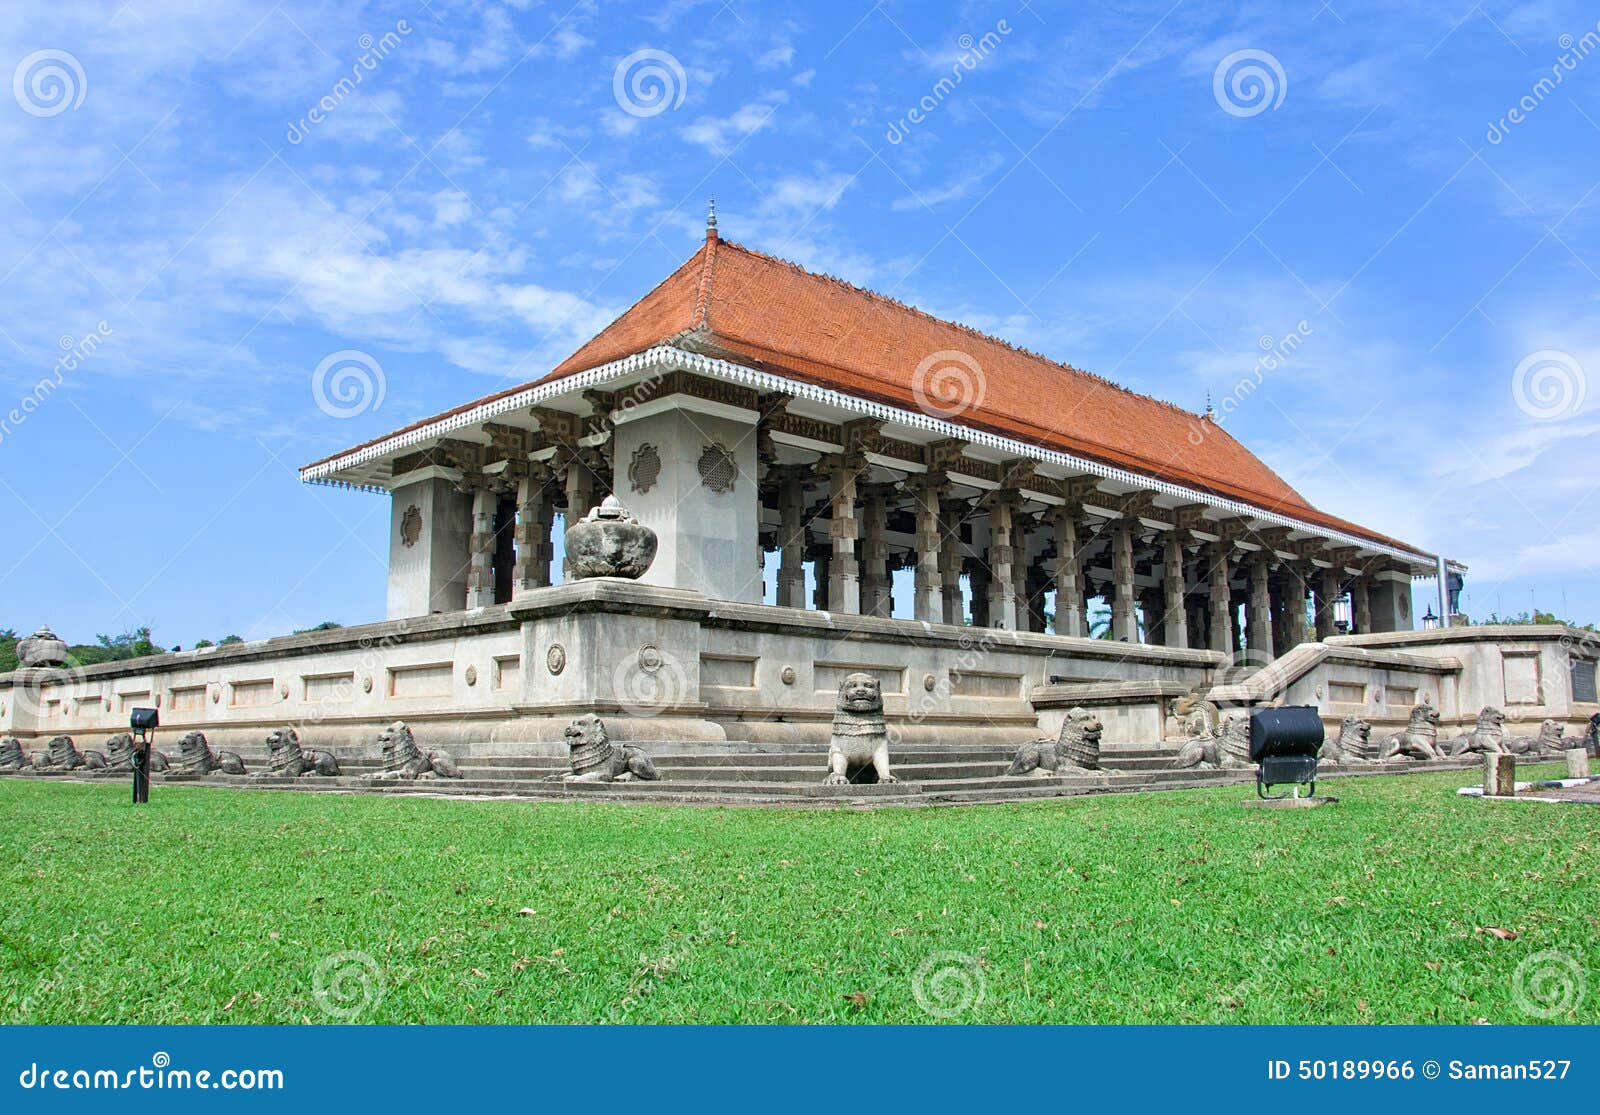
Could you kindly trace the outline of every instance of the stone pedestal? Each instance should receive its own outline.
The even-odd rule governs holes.
[[[467,587],[473,520],[472,497],[457,490],[460,475],[452,470],[432,466],[408,475],[392,489],[387,615],[390,620],[461,610],[467,606]]]
[[[1496,753],[1484,755],[1483,792],[1485,796],[1515,796],[1516,761],[1514,756]]]
[[[1573,779],[1590,777],[1590,756],[1585,748],[1580,747],[1566,750],[1564,753],[1567,777]]]

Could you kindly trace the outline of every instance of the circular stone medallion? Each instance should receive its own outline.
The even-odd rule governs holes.
[[[560,643],[553,643],[547,653],[547,668],[552,675],[560,675],[564,670],[566,663],[566,651]]]
[[[782,670],[780,676],[782,683],[786,685],[793,685],[797,677],[795,669],[791,666],[785,666]]]
[[[639,669],[646,673],[657,673],[663,664],[663,655],[659,648],[653,644],[644,644],[639,650],[637,658]]]
[[[465,675],[465,680],[468,687],[474,687],[478,679],[478,673],[474,665],[470,665],[466,668]]]

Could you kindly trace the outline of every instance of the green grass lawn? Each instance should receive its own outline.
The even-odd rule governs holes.
[[[1246,787],[1092,798],[1005,807],[794,811],[454,801],[156,786],[149,807],[131,808],[126,787],[0,780],[0,1020],[13,1023],[418,1022],[1449,1022],[1533,1023],[1516,977],[1535,994],[1575,1001],[1554,1021],[1600,1023],[1600,808],[1468,801],[1451,792],[1473,776],[1462,772],[1325,782],[1342,803],[1322,810],[1245,811]]]

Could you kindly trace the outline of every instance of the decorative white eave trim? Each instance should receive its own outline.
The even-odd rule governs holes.
[[[1084,457],[1042,448],[912,411],[908,411],[671,346],[659,345],[616,361],[592,368],[548,384],[534,385],[407,430],[299,471],[302,482],[368,488],[373,486],[341,481],[336,474],[512,412],[538,406],[553,398],[577,392],[643,372],[684,371],[755,388],[763,392],[777,392],[892,423],[994,449],[1006,455],[1064,467],[1287,528],[1314,534],[1335,542],[1380,553],[1414,564],[1436,565],[1436,556],[1388,545],[1166,481],[1151,478]]]

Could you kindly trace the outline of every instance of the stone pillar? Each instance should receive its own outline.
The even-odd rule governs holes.
[[[968,574],[971,596],[971,611],[972,625],[976,627],[990,627],[991,586],[992,580],[990,569],[980,560],[976,560],[971,564]]]
[[[613,459],[622,470],[618,498],[659,537],[656,558],[640,583],[700,592],[710,599],[757,603],[765,600],[765,580],[756,560],[761,553],[756,412],[676,395],[643,406],[613,410]],[[577,461],[568,470],[569,505],[582,506],[594,493],[583,491],[590,461]],[[652,481],[643,486],[628,478],[636,459],[650,460]]]
[[[1054,574],[1056,591],[1055,634],[1079,637],[1088,635],[1081,567],[1078,552],[1078,510],[1069,504],[1057,510],[1053,518],[1056,552]]]
[[[397,477],[391,490],[392,504],[386,615],[391,620],[459,610],[467,607],[467,583],[473,527],[472,499],[457,489],[460,473],[437,466],[433,466]]]
[[[1357,578],[1352,584],[1351,588],[1353,633],[1367,634],[1372,630],[1372,614],[1370,604],[1368,579],[1363,576]]]
[[[1046,602],[1045,598],[1051,583],[1051,579],[1047,571],[1038,564],[1030,563],[1027,572],[1027,603],[1028,631],[1042,633],[1048,630]]]
[[[1177,530],[1170,532],[1165,541],[1164,561],[1165,645],[1170,647],[1185,648],[1189,647],[1188,615],[1185,606],[1185,588],[1184,552]]]
[[[830,572],[830,557],[828,551],[818,551],[813,558],[813,606],[817,611],[829,611],[829,592],[831,583]]]
[[[1268,556],[1259,553],[1252,561],[1250,567],[1250,596],[1247,608],[1248,629],[1246,639],[1253,658],[1260,664],[1274,657],[1269,581]]]
[[[797,470],[786,470],[778,476],[780,522],[778,536],[780,555],[776,601],[779,606],[805,609],[805,581],[804,560],[806,529],[803,475]]]
[[[1143,624],[1144,642],[1148,645],[1159,646],[1166,645],[1164,639],[1164,589],[1160,584],[1147,587],[1139,592],[1140,608],[1144,620]]]
[[[467,608],[491,607],[495,601],[493,563],[495,547],[495,518],[498,501],[498,494],[486,487],[480,487],[472,492],[472,520],[473,526],[470,547],[467,589]]]
[[[1016,622],[1015,629],[1021,631],[1033,631],[1032,619],[1033,611],[1030,592],[1029,529],[1030,522],[1029,517],[1014,510],[1012,536],[1012,584]]]
[[[1335,605],[1339,595],[1337,570],[1332,569],[1321,571],[1317,584],[1315,617],[1316,621],[1315,636],[1319,642],[1337,633]]]
[[[892,605],[892,583],[888,560],[888,545],[884,538],[889,503],[888,498],[893,486],[880,484],[864,485],[862,545],[861,550],[862,570],[860,580],[860,614],[889,617]]]
[[[1126,521],[1119,521],[1113,526],[1111,539],[1113,588],[1111,626],[1112,640],[1133,643],[1138,643],[1137,620],[1135,614],[1134,574],[1132,544],[1133,525]]]
[[[1411,586],[1409,576],[1398,571],[1383,571],[1374,575],[1371,581],[1368,596],[1371,615],[1371,630],[1377,632],[1404,631],[1414,629],[1411,608]]]
[[[535,466],[518,484],[515,536],[515,561],[513,573],[513,595],[549,585],[553,550],[551,542],[554,502],[549,487],[550,473],[541,466]]]
[[[1210,649],[1227,654],[1233,651],[1232,641],[1234,629],[1232,598],[1229,580],[1229,554],[1232,546],[1225,542],[1215,542],[1208,547],[1209,578],[1208,606],[1210,615]]]
[[[1014,631],[1017,626],[1016,596],[1014,582],[1015,551],[1013,543],[1014,492],[995,491],[989,496],[988,517],[989,535],[988,566],[989,580],[988,589],[987,626]]]
[[[1295,562],[1286,562],[1284,597],[1286,611],[1285,644],[1282,649],[1286,651],[1308,640],[1306,599],[1307,595],[1306,580],[1302,566]]]
[[[831,552],[828,567],[828,590],[829,610],[838,613],[859,614],[861,610],[861,591],[856,544],[858,530],[855,515],[860,462],[844,458],[835,458],[830,461],[830,514],[829,533]]]
[[[963,546],[961,540],[961,524],[968,508],[964,499],[945,499],[940,502],[943,535],[940,556],[941,590],[943,617],[945,624],[964,625],[966,620],[964,601],[960,580],[963,569]]]
[[[914,615],[917,620],[928,623],[948,622],[944,614],[941,551],[941,496],[946,487],[945,477],[938,472],[912,478],[908,483],[915,501],[915,516]]]

